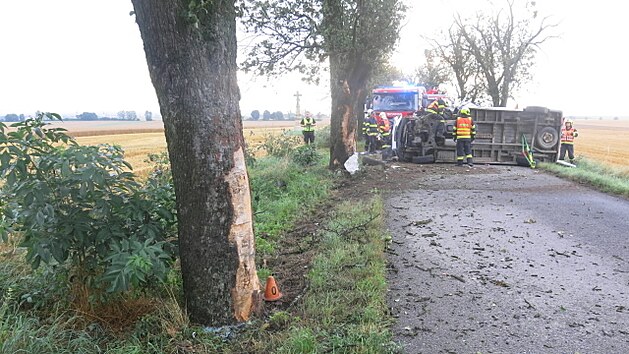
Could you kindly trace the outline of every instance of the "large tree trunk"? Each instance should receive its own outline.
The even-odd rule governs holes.
[[[198,21],[189,16],[188,0],[132,0],[143,41],[150,74],[160,105],[176,191],[179,232],[179,245],[187,311],[192,321],[206,325],[224,325],[247,320],[258,301],[260,285],[256,273],[249,183],[244,160],[244,143],[239,106],[239,94],[236,75],[236,44],[234,0],[208,2],[197,14]]]
[[[355,134],[357,125],[357,121],[354,112],[356,105],[357,98],[353,98],[357,94],[352,92],[350,83],[344,70],[346,64],[341,56],[333,54],[329,56],[330,66],[331,111],[330,142],[330,156],[329,167],[332,169],[340,169],[344,168],[344,164],[347,160],[356,150],[356,145]]]

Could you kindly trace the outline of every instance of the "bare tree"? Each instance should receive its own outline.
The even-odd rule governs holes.
[[[514,0],[507,0],[506,12],[502,10],[491,16],[478,12],[474,20],[466,21],[458,13],[455,17],[456,34],[460,35],[465,43],[457,40],[454,44],[459,42],[465,52],[473,56],[485,80],[487,92],[491,99],[494,106],[505,106],[513,90],[530,78],[530,69],[534,63],[535,57],[540,45],[554,36],[549,34],[549,30],[557,25],[548,22],[549,16],[539,19],[534,0],[526,4],[527,18],[517,19],[514,14]]]
[[[160,104],[175,187],[179,232],[179,243],[186,307],[191,320],[206,325],[221,325],[248,320],[257,301],[260,285],[256,274],[250,193],[244,155],[244,146],[236,72],[236,29],[234,0],[218,1],[190,0],[132,0],[146,55],[149,71]]]
[[[331,129],[330,168],[343,168],[344,162],[355,152],[356,110],[364,101],[367,84],[376,66],[387,60],[398,38],[399,25],[404,7],[401,0],[299,0],[293,1],[271,0],[250,0],[245,22],[250,30],[263,35],[264,39],[254,46],[244,64],[245,68],[255,69],[260,74],[279,74],[286,71],[297,70],[316,81],[326,59],[329,65],[331,105]]]
[[[535,57],[541,44],[554,36],[548,32],[557,24],[548,23],[549,17],[539,18],[534,1],[525,3],[526,18],[516,19],[514,12],[515,1],[507,0],[505,9],[493,15],[479,12],[469,20],[462,18],[460,14],[455,15],[454,25],[436,39],[424,37],[432,44],[432,48],[439,60],[446,64],[453,75],[460,100],[479,103],[489,99],[494,106],[505,106],[513,91],[531,78],[530,70],[535,62]]]
[[[477,103],[481,101],[486,91],[485,81],[481,79],[480,67],[477,63],[474,57],[468,54],[465,40],[460,30],[453,25],[439,40],[425,37],[432,45],[432,50],[440,61],[446,64],[454,78],[459,101],[464,102],[473,102]]]

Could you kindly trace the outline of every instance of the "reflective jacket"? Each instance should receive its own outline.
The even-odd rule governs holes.
[[[567,129],[564,126],[561,131],[561,144],[574,144],[574,138],[578,136],[577,130],[573,128]]]
[[[363,128],[363,132],[368,136],[377,136],[378,134],[378,125],[376,120],[375,117],[371,116],[365,120],[364,123]]]
[[[476,128],[471,117],[458,117],[455,125],[453,128],[453,136],[458,139],[470,139],[475,136],[476,132]]]
[[[315,131],[314,126],[316,123],[313,117],[303,117],[300,123],[303,128],[303,130],[304,132],[308,132]]]

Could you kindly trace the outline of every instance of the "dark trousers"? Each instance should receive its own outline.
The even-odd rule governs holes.
[[[561,144],[560,153],[560,160],[564,160],[565,159],[566,151],[568,154],[568,156],[571,161],[574,160],[574,145],[572,144]]]
[[[303,135],[305,144],[313,144],[315,139],[315,132],[313,131],[303,131]]]
[[[368,134],[367,138],[368,152],[375,152],[377,148],[377,143],[378,143],[376,135],[373,135],[369,136]]]
[[[457,164],[463,164],[464,160],[467,159],[467,163],[472,163],[472,155],[471,138],[460,138],[456,140]]]

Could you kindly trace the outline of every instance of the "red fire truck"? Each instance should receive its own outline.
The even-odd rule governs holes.
[[[421,112],[433,101],[437,99],[447,99],[446,95],[442,93],[430,93],[422,86],[400,85],[402,86],[380,86],[372,90],[372,92],[367,103],[367,107],[372,109],[376,119],[379,119],[380,112],[385,112],[390,119],[399,116],[403,118],[411,117]],[[434,90],[429,91],[434,92]]]

